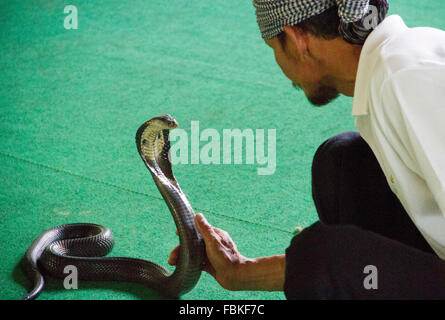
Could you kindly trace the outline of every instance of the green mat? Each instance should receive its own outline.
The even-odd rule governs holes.
[[[77,222],[91,222],[108,226],[115,234],[115,247],[111,255],[149,259],[167,266],[168,255],[177,243],[174,224],[165,204],[137,153],[133,137],[140,124],[150,118],[168,112],[177,119],[181,128],[190,133],[191,120],[199,121],[201,130],[212,127],[221,134],[224,129],[276,129],[276,172],[272,175],[257,175],[258,165],[239,164],[178,164],[173,168],[176,176],[196,212],[203,212],[211,223],[230,232],[243,255],[251,257],[284,253],[296,226],[307,226],[317,220],[310,189],[310,166],[315,149],[327,138],[341,132],[354,129],[350,98],[342,98],[322,109],[311,107],[302,94],[293,89],[274,61],[272,50],[265,45],[259,34],[251,1],[226,0],[166,1],[75,1],[70,3],[78,8],[79,30],[64,30],[65,1],[7,0],[0,3],[1,54],[0,59],[0,257],[0,299],[17,299],[22,297],[28,284],[17,264],[32,241],[41,231],[56,225]],[[80,282],[78,290],[64,290],[60,282],[51,278],[40,299],[162,299],[154,292],[135,284]],[[391,0],[391,12],[400,14],[409,26],[431,26],[445,29],[445,3],[431,1]],[[223,289],[207,274],[203,275],[196,288],[181,299],[285,299],[282,292],[230,292]]]

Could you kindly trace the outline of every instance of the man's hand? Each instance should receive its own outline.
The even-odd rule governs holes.
[[[204,240],[206,247],[206,258],[204,262],[203,269],[214,277],[219,284],[224,288],[228,290],[236,290],[239,283],[237,276],[242,265],[246,263],[248,259],[240,254],[235,244],[228,233],[221,229],[211,226],[201,213],[195,216],[195,221],[197,228]],[[179,255],[180,248],[178,245],[171,253],[168,262],[171,265],[176,265]]]
[[[240,254],[235,244],[228,233],[221,229],[214,227],[207,222],[203,215],[198,213],[195,217],[195,222],[198,230],[202,236],[206,246],[206,257],[204,262],[203,269],[214,277],[219,284],[225,289],[233,291],[239,290],[278,291],[283,291],[285,267],[285,255],[279,255],[251,259],[247,258]],[[176,265],[179,255],[180,248],[178,245],[171,253],[168,262],[171,265]]]

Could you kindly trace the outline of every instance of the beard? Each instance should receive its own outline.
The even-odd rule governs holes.
[[[318,107],[323,106],[328,104],[334,100],[338,97],[339,97],[339,92],[335,88],[327,86],[320,86],[315,92],[310,94],[307,98],[311,104]]]
[[[305,93],[308,100],[312,105],[319,107],[323,106],[328,104],[334,100],[340,95],[336,88],[326,85],[319,85],[313,92],[309,93]],[[293,86],[298,90],[300,89],[296,86]]]

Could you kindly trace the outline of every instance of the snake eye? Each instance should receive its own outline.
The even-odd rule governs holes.
[[[146,138],[145,140],[144,138],[142,141],[142,145],[143,143],[145,145],[147,142]]]

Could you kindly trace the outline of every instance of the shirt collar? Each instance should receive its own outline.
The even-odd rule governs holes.
[[[378,58],[377,50],[390,38],[401,31],[407,29],[407,27],[400,16],[396,15],[391,15],[382,21],[370,34],[364,44],[360,55],[359,64],[356,78],[352,114],[354,116],[368,115],[368,100],[370,92],[369,87],[373,71]]]

